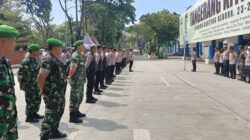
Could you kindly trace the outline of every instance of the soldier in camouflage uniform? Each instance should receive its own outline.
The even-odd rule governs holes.
[[[41,140],[48,140],[50,137],[51,139],[58,138],[62,138],[67,136],[66,134],[62,133],[58,130],[59,126],[59,123],[64,112],[65,104],[65,94],[67,82],[67,74],[62,63],[57,59],[61,56],[62,52],[63,43],[57,39],[51,38],[49,39],[48,40],[48,47],[49,53],[48,58],[44,59],[42,62],[41,66],[40,71],[37,78],[38,80],[38,84],[40,89],[40,93],[43,95],[43,99],[45,103],[45,116],[44,120],[42,124],[41,132],[40,136]]]
[[[68,78],[69,79],[70,79],[71,90],[70,97],[70,118],[69,122],[76,123],[82,123],[82,120],[78,117],[85,117],[86,115],[81,113],[79,110],[80,104],[81,104],[83,100],[85,76],[85,63],[82,53],[84,50],[83,42],[82,40],[78,40],[73,44],[75,48],[75,52],[72,55],[72,56],[69,73]]]
[[[16,99],[14,85],[14,78],[12,70],[9,61],[4,57],[11,55],[13,52],[15,48],[16,43],[16,39],[15,39],[19,34],[17,30],[12,27],[5,25],[0,25],[0,139],[3,140],[15,140],[18,138],[17,127],[17,118]]]
[[[26,111],[27,119],[26,117],[26,122],[32,122],[30,123],[37,122],[44,117],[42,116],[37,113],[39,110],[41,102],[41,95],[39,94],[39,90],[37,82],[37,76],[39,71],[39,67],[38,63],[36,59],[40,54],[39,55],[40,47],[38,44],[31,44],[26,48],[28,48],[30,55],[21,62],[19,71],[18,72],[18,79],[20,86],[21,89],[25,91]]]

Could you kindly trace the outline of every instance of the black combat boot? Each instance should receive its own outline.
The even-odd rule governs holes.
[[[37,114],[39,113],[35,113],[34,112],[33,117],[39,119],[43,119],[45,117],[42,115]]]
[[[100,86],[100,89],[107,89],[108,87],[109,86],[105,86],[104,84]]]
[[[76,112],[76,116],[79,117],[86,117],[86,114],[82,113],[78,110]]]
[[[49,140],[49,136],[42,136],[41,135],[40,140]]]
[[[59,131],[60,130],[57,130],[53,131],[50,137],[50,139],[54,139],[67,137],[67,135],[66,134]]]
[[[76,112],[70,112],[70,118],[69,122],[72,123],[82,123],[82,119],[78,118],[78,115],[77,117]]]
[[[96,91],[92,94],[98,95],[102,95],[101,92],[98,92]]]
[[[39,119],[36,118],[31,115],[27,115],[26,120],[24,121],[31,123],[35,123],[39,122]]]

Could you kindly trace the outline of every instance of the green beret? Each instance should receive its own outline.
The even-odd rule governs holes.
[[[48,45],[50,45],[52,47],[63,47],[64,46],[63,42],[60,41],[60,40],[53,38],[49,38],[47,41]]]
[[[0,38],[15,38],[19,36],[19,32],[14,28],[6,25],[0,25]]]
[[[32,51],[37,51],[41,49],[39,48],[41,48],[39,44],[30,44],[27,48]]]
[[[82,45],[83,45],[83,40],[77,40],[79,41],[75,41],[73,45],[75,47]]]

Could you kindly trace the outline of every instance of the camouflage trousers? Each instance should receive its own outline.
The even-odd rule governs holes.
[[[52,133],[54,131],[58,130],[60,121],[62,116],[64,112],[65,104],[65,98],[63,97],[59,97],[53,98],[46,96],[44,96],[45,108],[45,115],[44,119],[42,123],[41,132],[40,136],[43,137],[49,137]]]
[[[80,104],[82,103],[84,94],[84,83],[78,83],[80,84],[73,83],[69,84],[71,85],[70,98],[70,107],[69,105],[70,111],[74,111],[72,112],[79,110]]]
[[[0,140],[14,140],[18,139],[17,124],[17,115],[16,113],[18,112],[14,111],[4,110],[0,107]]]
[[[25,91],[25,95],[26,107],[26,115],[32,115],[34,113],[38,112],[40,107],[41,101],[41,95],[39,94],[39,90],[32,90],[30,91]]]

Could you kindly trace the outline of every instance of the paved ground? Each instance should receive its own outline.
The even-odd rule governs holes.
[[[68,109],[68,99],[66,109],[60,125],[60,129],[69,135],[68,140],[163,140],[249,140],[250,136],[250,91],[249,93],[250,85],[239,81],[217,76],[212,74],[214,69],[212,65],[206,65],[202,63],[198,63],[198,73],[190,73],[191,63],[187,62],[187,71],[183,71],[183,61],[174,59],[168,60],[147,60],[140,58],[135,63],[135,72],[129,74],[127,69],[119,76],[114,84],[101,96],[99,96],[99,101],[96,105],[82,104],[81,111],[86,112],[88,117],[84,119],[84,124],[77,125],[68,123],[69,116]],[[18,107],[19,115],[19,135],[21,140],[37,140],[40,132],[40,124],[29,124],[24,122],[25,118],[24,111],[25,106],[24,97],[24,93],[17,88]],[[42,105],[40,113],[43,114],[44,110],[44,105]],[[69,88],[67,94],[67,100],[69,95]]]

